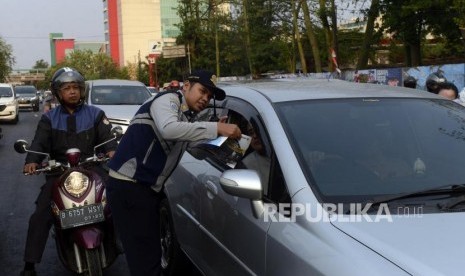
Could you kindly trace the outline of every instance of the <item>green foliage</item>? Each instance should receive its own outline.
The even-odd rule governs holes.
[[[219,50],[219,68],[222,76],[251,74],[255,76],[270,71],[281,71],[294,72],[299,56],[296,45],[294,31],[291,24],[292,15],[290,2],[294,0],[180,0],[178,10],[181,20],[179,27],[182,33],[177,39],[177,45],[188,45],[191,53],[192,68],[203,68],[213,71],[217,68],[216,54]],[[364,36],[363,32],[342,30],[337,32],[338,44],[338,62],[341,68],[352,68],[363,50],[368,49],[368,56],[373,64],[376,60],[376,51],[382,49],[392,51],[389,55],[393,64],[397,66],[423,62],[435,58],[463,57],[465,53],[465,45],[459,27],[465,28],[465,0],[380,0],[379,13],[383,15],[382,25],[375,28],[375,32],[368,42],[371,47],[363,46]],[[321,19],[317,13],[322,11],[319,5],[330,5],[332,1],[307,0],[323,68],[327,68],[331,61]],[[187,58],[180,62],[173,60],[159,60],[157,73],[161,82],[171,79],[173,75],[184,75],[187,71]],[[311,73],[314,62],[313,52],[306,36],[302,12],[298,19],[306,61]],[[341,15],[341,10],[350,10],[352,6],[365,1],[335,1],[339,5],[338,20]],[[224,3],[232,4],[236,7],[231,15],[218,12],[218,6]],[[366,21],[368,10],[361,10],[352,15],[360,16],[360,20]],[[381,45],[381,39],[385,41],[391,39],[393,44],[389,46]],[[428,34],[434,35],[435,41],[425,40]],[[219,47],[215,47],[217,40]],[[325,18],[330,19],[328,14]]]
[[[444,38],[443,42],[447,48],[464,53],[464,47],[459,27],[457,23],[459,19],[464,17],[463,12],[461,15],[459,7],[453,7],[457,0],[387,0],[382,1],[383,23],[383,28],[393,35],[393,38],[397,40],[411,50],[415,50],[410,54],[415,54],[421,57],[421,53],[425,53],[420,48],[424,43],[427,35],[431,34],[438,39]],[[430,58],[428,55],[424,58]]]
[[[0,82],[5,82],[7,77],[11,73],[12,69],[12,67],[15,63],[15,59],[12,54],[12,47],[4,41],[2,37],[0,37]]]
[[[75,51],[68,56],[64,61],[50,68],[46,73],[46,78],[45,82],[49,83],[54,72],[60,68],[65,67],[70,67],[76,69],[84,76],[86,80],[101,79],[129,79],[129,72],[123,68],[121,70],[108,55],[101,53],[95,54],[88,50],[85,51]]]
[[[42,59],[39,60],[38,59],[33,67],[33,69],[47,69],[49,66],[48,62],[47,62]]]

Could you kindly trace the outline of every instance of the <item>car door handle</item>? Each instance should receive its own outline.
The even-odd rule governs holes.
[[[215,184],[215,183],[210,180],[207,180],[205,183],[205,187],[207,191],[208,192],[214,195],[217,195],[218,194],[218,190],[216,185]]]

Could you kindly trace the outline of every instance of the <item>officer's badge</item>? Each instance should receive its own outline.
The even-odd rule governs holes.
[[[212,75],[211,79],[210,79],[215,86],[217,82],[217,76],[216,75]]]
[[[110,124],[109,120],[105,117],[104,116],[103,120],[102,120],[105,125],[106,125]]]
[[[189,110],[188,106],[186,104],[182,104],[181,107],[181,111],[184,112]]]

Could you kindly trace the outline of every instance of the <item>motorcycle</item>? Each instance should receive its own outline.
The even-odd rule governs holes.
[[[14,147],[17,152],[22,154],[29,152],[45,155],[45,161],[36,173],[60,174],[53,185],[51,207],[54,218],[52,233],[55,240],[59,258],[64,266],[75,273],[93,276],[102,275],[102,270],[112,264],[121,252],[118,245],[113,225],[111,213],[107,202],[105,188],[105,179],[107,172],[97,165],[105,165],[109,158],[97,153],[97,149],[101,146],[114,140],[118,140],[122,135],[122,127],[116,127],[112,129],[113,138],[94,147],[94,155],[81,162],[79,149],[73,148],[67,150],[66,155],[68,163],[64,164],[50,159],[50,154],[28,150],[28,142],[24,140],[15,141]]]

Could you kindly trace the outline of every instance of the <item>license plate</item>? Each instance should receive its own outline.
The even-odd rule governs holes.
[[[95,204],[93,205],[87,205],[70,209],[63,210],[59,212],[59,216],[61,224],[61,228],[64,229],[93,223],[100,222],[104,220],[104,215],[103,208],[102,204]]]

